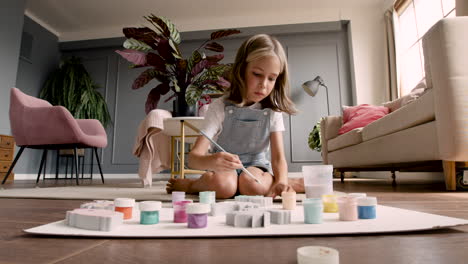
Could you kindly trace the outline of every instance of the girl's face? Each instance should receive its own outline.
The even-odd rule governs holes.
[[[269,96],[275,85],[276,80],[280,73],[281,66],[280,61],[276,56],[266,56],[255,60],[248,63],[246,69],[245,75],[246,87],[246,97],[244,102],[248,105],[259,102],[268,96]]]

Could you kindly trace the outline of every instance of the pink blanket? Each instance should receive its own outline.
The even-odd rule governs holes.
[[[161,132],[164,130],[163,120],[172,117],[171,113],[168,111],[160,109],[156,109],[151,111],[139,125],[138,132],[133,150],[133,154],[139,158],[139,171],[138,173],[144,187],[151,187],[152,183],[152,174],[157,173],[163,170],[170,168],[170,137]]]

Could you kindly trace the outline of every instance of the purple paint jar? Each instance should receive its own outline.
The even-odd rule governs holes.
[[[192,200],[184,200],[180,201],[177,201],[173,203],[174,211],[174,223],[185,223],[187,222],[187,218],[186,209],[187,205],[192,203]]]
[[[198,203],[196,204],[191,204],[187,205],[187,209],[186,210],[188,217],[188,228],[204,228],[207,226],[208,220],[208,213],[210,212],[211,208],[210,204]]]

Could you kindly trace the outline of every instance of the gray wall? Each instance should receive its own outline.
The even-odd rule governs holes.
[[[28,94],[36,97],[38,96],[43,84],[50,73],[59,65],[60,55],[58,37],[53,34],[23,14],[24,18],[23,32],[31,37],[25,37],[22,41],[22,55],[29,54],[28,59],[23,56],[19,56],[19,61],[16,82],[16,87]],[[15,173],[36,173],[39,167],[41,150],[27,149],[23,153],[15,168]],[[49,163],[48,168],[51,168],[50,164],[52,159],[49,159]]]
[[[10,134],[10,127],[8,115],[9,103],[9,93],[11,87],[15,87],[18,67],[18,57],[19,57],[24,14],[25,4],[25,0],[2,0],[0,3],[0,33],[1,37],[0,46],[0,134]]]
[[[300,111],[297,116],[290,117],[285,115],[286,132],[284,136],[285,149],[290,171],[300,171],[303,164],[321,163],[320,153],[310,150],[307,145],[308,134],[317,121],[323,116],[330,114],[336,115],[340,114],[342,104],[352,105],[352,99],[347,31],[347,23],[334,22],[332,23],[321,23],[242,29],[243,35],[220,41],[225,47],[225,57],[224,62],[233,62],[236,51],[246,36],[258,33],[267,33],[276,35],[286,48],[291,72],[291,80],[292,90],[301,99],[296,102]],[[137,90],[131,90],[132,81],[145,69],[129,69],[130,64],[115,53],[115,49],[123,49],[121,45],[125,39],[109,39],[105,40],[83,41],[59,44],[65,56],[75,55],[80,57],[94,80],[101,87],[100,91],[105,97],[109,107],[113,123],[107,130],[109,145],[101,152],[104,171],[108,173],[136,173],[138,169],[138,160],[132,153],[133,147],[138,125],[145,118],[144,105],[148,91],[157,85],[155,81]],[[302,83],[318,75],[322,76],[328,86],[329,99],[323,91],[314,98],[307,96],[301,87]],[[183,43],[180,48],[186,57],[208,37],[210,32],[193,32],[182,35]],[[171,103],[162,104],[162,99],[158,108],[171,110]]]
[[[329,23],[299,24],[293,25],[241,29],[243,33],[235,37],[221,41],[225,47],[225,62],[232,62],[237,49],[246,36],[258,33],[269,33],[277,36],[285,47],[290,61],[291,79],[293,93],[299,93],[304,100],[297,102],[300,113],[293,117],[285,116],[286,131],[285,136],[285,150],[291,171],[299,171],[302,165],[321,162],[320,153],[310,150],[305,143],[309,132],[320,117],[328,114],[326,109],[330,108],[330,114],[339,114],[341,104],[353,104],[347,41],[347,23],[331,22]],[[100,152],[104,173],[138,173],[138,159],[131,154],[138,125],[145,117],[144,104],[149,90],[157,84],[155,82],[138,90],[130,90],[133,81],[143,69],[129,69],[129,63],[115,53],[115,49],[122,49],[123,38],[57,43],[57,38],[52,34],[28,18],[25,18],[24,30],[30,33],[34,38],[31,59],[29,60],[20,59],[16,86],[31,95],[37,96],[44,80],[57,63],[61,52],[66,56],[75,55],[80,57],[88,71],[99,86],[99,90],[105,98],[112,118],[113,124],[107,128],[108,146]],[[312,79],[317,75],[321,75],[329,86],[330,99],[321,94],[316,98],[304,97],[304,93],[300,86],[304,81]],[[37,173],[41,152],[27,149],[18,163],[14,173]],[[182,51],[186,57],[208,37],[211,31],[182,33]],[[47,173],[55,174],[55,152],[48,157]],[[159,108],[171,110],[172,102],[163,104],[161,99]],[[90,154],[85,161],[85,172],[89,172]],[[94,173],[98,172],[95,164]],[[9,121],[7,115],[3,120]],[[40,53],[36,48],[40,46]],[[6,98],[10,97],[7,91]]]

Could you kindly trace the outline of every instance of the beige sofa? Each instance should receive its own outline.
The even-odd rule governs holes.
[[[468,165],[468,17],[456,17],[441,20],[428,31],[423,38],[423,44],[427,89],[423,95],[416,100],[379,119],[362,128],[353,130],[338,136],[338,131],[342,124],[342,116],[328,116],[321,121],[322,157],[325,164],[332,164],[337,171],[342,172],[346,171],[383,170],[392,171],[393,179],[396,171],[421,171],[444,170],[446,190],[456,190],[456,172]]]

